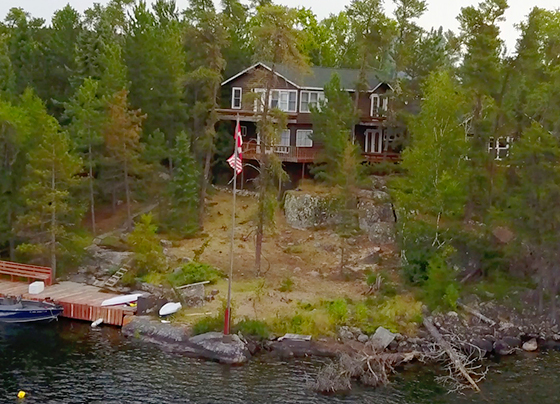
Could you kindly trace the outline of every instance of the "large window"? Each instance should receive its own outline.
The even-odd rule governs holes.
[[[313,142],[312,137],[313,131],[311,130],[297,130],[296,135],[296,147],[311,147],[313,146]]]
[[[271,90],[271,99],[270,108],[277,108],[285,112],[297,112],[297,91],[293,90]]]
[[[271,90],[270,93],[269,108],[277,108],[285,112],[297,112],[297,90]],[[255,103],[254,110],[258,112],[262,111],[262,107],[264,104],[266,90],[258,88],[253,90],[256,93],[262,94],[261,95],[260,99],[256,98]]]
[[[325,96],[323,92],[309,91],[302,91],[301,93],[300,108],[300,112],[305,113],[310,112],[312,108],[317,108],[320,106],[320,102],[324,100]]]
[[[281,132],[280,143],[275,146],[274,149],[276,153],[289,153],[289,149],[291,141],[290,136],[290,131],[291,130],[287,129]]]
[[[500,137],[496,139],[491,137],[488,144],[488,150],[492,155],[495,160],[502,160],[509,156],[509,152],[510,146],[512,142],[512,137]]]
[[[242,88],[238,87],[233,87],[232,90],[232,109],[241,109],[242,105]]]
[[[372,94],[371,97],[371,107],[370,116],[374,117],[375,116],[383,116],[387,110],[388,106],[388,100],[386,97],[382,97],[378,94]]]

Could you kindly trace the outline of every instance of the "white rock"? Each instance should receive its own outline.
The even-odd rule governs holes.
[[[395,339],[396,335],[383,327],[378,327],[375,333],[371,336],[370,340],[375,349],[380,350],[380,351],[386,349],[393,340]]]
[[[534,338],[524,343],[522,347],[523,349],[524,350],[528,352],[533,352],[537,350],[538,348],[538,344],[536,339]]]

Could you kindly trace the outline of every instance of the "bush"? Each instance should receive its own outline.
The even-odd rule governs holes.
[[[351,323],[366,333],[370,334],[375,332],[378,327],[382,326],[394,332],[400,332],[408,334],[414,333],[418,323],[422,322],[422,303],[414,299],[413,295],[397,295],[372,307],[364,303],[359,303],[354,307],[354,311]],[[375,304],[371,300],[369,304]]]
[[[428,278],[423,286],[423,296],[426,303],[432,310],[439,308],[446,310],[450,309],[456,310],[456,303],[459,296],[459,285],[455,278],[455,272],[446,264],[446,258],[450,252],[448,251],[436,255],[429,261]]]
[[[197,335],[202,334],[213,331],[218,332],[223,331],[224,327],[224,316],[217,315],[215,316],[211,316],[202,318],[192,325],[192,329],[193,335]]]
[[[270,335],[270,331],[268,326],[265,322],[257,320],[244,319],[233,327],[234,333],[241,332],[245,336],[250,336],[257,337],[260,339],[267,339]]]
[[[134,254],[134,272],[137,277],[142,277],[151,272],[165,272],[167,269],[166,259],[159,238],[156,233],[157,231],[157,226],[153,224],[153,216],[150,214],[140,216],[140,222],[136,224],[134,229],[127,238],[127,243]]]
[[[327,312],[329,316],[332,320],[334,324],[339,325],[343,324],[347,321],[348,317],[348,307],[347,302],[343,299],[337,299],[333,301],[326,302],[326,306]]]
[[[171,284],[176,287],[198,282],[208,281],[212,284],[216,283],[223,275],[222,273],[212,266],[207,264],[191,261],[181,267],[179,272],[174,272],[168,275],[168,280]]]
[[[290,277],[286,277],[282,282],[278,290],[281,292],[291,292],[293,289],[294,284],[293,280]]]

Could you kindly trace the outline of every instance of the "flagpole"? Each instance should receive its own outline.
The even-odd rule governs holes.
[[[234,173],[232,199],[233,197],[232,208],[232,221],[230,247],[230,267],[228,281],[228,287],[227,304],[225,312],[224,325],[224,335],[228,335],[230,333],[231,319],[231,297],[232,281],[234,261],[234,245],[235,225],[236,199],[237,177],[237,170],[235,167],[233,170]],[[235,129],[234,142],[234,161],[237,165],[238,157],[238,140],[237,138],[239,134],[237,133],[239,126],[239,113],[238,115]]]

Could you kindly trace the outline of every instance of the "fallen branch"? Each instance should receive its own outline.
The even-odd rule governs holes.
[[[436,341],[439,346],[444,350],[450,359],[453,368],[465,378],[475,391],[481,392],[478,386],[469,373],[464,365],[462,356],[453,348],[449,342],[444,339],[433,323],[431,318],[425,318],[423,322],[424,326]]]
[[[491,326],[495,326],[496,322],[493,320],[483,315],[483,314],[476,310],[470,307],[465,305],[457,300],[457,305],[467,312],[473,315]]]

